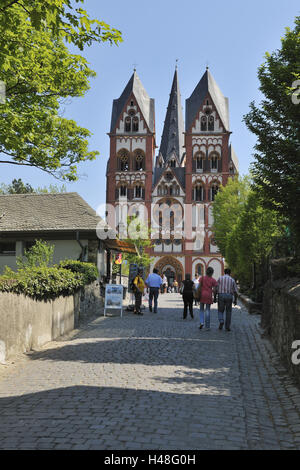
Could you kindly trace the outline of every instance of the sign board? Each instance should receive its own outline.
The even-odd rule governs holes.
[[[123,285],[113,284],[106,284],[105,292],[105,296],[104,317],[107,309],[119,309],[121,312],[121,316],[122,318],[123,304]]]
[[[129,270],[128,285],[128,291],[129,293],[133,293],[131,286],[132,282],[137,275],[138,274],[138,270],[141,269],[142,271],[142,277],[145,281],[145,269],[143,266],[139,266],[136,264],[130,264]]]

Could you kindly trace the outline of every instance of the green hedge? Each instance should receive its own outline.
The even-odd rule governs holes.
[[[67,269],[73,272],[74,273],[78,273],[83,275],[85,284],[89,284],[94,281],[97,280],[98,276],[98,272],[97,268],[94,264],[85,262],[82,262],[74,260],[64,260],[60,262],[58,266],[61,268]]]
[[[85,285],[97,279],[98,275],[97,267],[89,263],[85,263],[69,260],[61,262],[59,266],[49,267],[29,267],[21,269],[15,272],[8,268],[0,279],[0,292],[12,292],[29,296],[39,300],[43,300],[52,299],[61,296],[65,296],[73,294]]]

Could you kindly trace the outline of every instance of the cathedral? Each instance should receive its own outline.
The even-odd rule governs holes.
[[[238,172],[238,160],[230,141],[229,110],[228,101],[217,84],[208,67],[189,98],[185,101],[185,119],[184,121],[178,78],[178,72],[176,67],[170,93],[160,146],[157,145],[155,131],[155,101],[148,94],[135,71],[118,99],[113,100],[110,133],[110,152],[107,168],[107,184],[106,197],[109,224],[116,228],[120,238],[134,237],[134,227],[128,227],[128,220],[136,220],[134,216],[143,222],[144,236],[151,237],[152,243],[150,254],[152,259],[151,270],[156,267],[161,274],[165,274],[170,284],[176,279],[179,283],[188,272],[192,277],[205,273],[208,265],[214,269],[213,277],[218,278],[224,271],[224,261],[214,240],[212,205],[219,188]]]

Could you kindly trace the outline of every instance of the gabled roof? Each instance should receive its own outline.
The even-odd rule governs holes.
[[[26,194],[0,195],[0,234],[4,232],[28,232],[51,231],[95,231],[98,224],[102,223],[106,225],[102,218],[75,192],[70,193],[46,194]]]
[[[226,131],[230,131],[229,120],[229,107],[228,98],[224,97],[224,96],[208,68],[204,74],[190,97],[186,101],[186,131],[189,131],[206,96],[209,94],[217,110],[223,125]]]
[[[174,175],[183,190],[185,190],[185,168],[183,167],[175,167],[175,168],[167,166],[168,167],[160,168],[155,168],[154,171],[153,187],[152,191],[153,191],[161,179],[163,178],[164,174],[171,171]]]
[[[131,77],[119,99],[113,100],[112,116],[111,120],[111,124],[110,133],[114,132],[118,120],[123,110],[126,103],[132,94],[133,94],[135,98],[147,125],[151,133],[155,132],[154,104],[154,99],[150,98],[142,84],[135,70]]]
[[[166,162],[175,153],[179,164],[184,150],[184,125],[181,102],[181,98],[178,79],[177,68],[176,69],[174,75],[165,121],[163,130],[161,143],[159,152],[161,153]]]

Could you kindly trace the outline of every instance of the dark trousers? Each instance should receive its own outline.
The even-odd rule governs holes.
[[[193,318],[193,293],[190,294],[186,293],[188,294],[183,294],[184,308],[183,317],[186,318],[187,316],[187,311],[189,308],[189,312],[192,318]]]
[[[220,323],[224,323],[224,311],[226,311],[225,329],[226,328],[230,328],[231,323],[232,309],[233,295],[231,294],[218,294],[218,318]]]
[[[157,313],[158,301],[159,292],[159,288],[157,287],[150,287],[149,300],[149,308],[152,309],[152,304],[154,298],[154,312]]]
[[[136,313],[140,313],[141,311],[142,295],[142,293],[140,292],[135,292],[135,311]]]

